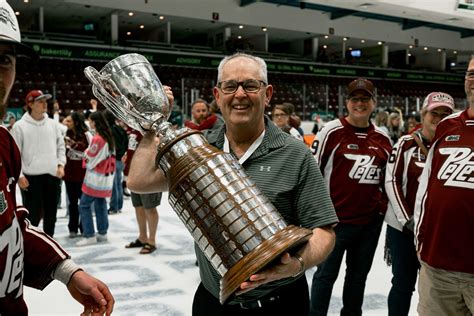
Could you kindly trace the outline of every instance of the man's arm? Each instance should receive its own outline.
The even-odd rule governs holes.
[[[298,275],[302,272],[324,261],[334,248],[335,242],[335,234],[332,227],[322,227],[313,229],[313,235],[305,245],[299,250],[295,256],[292,256],[288,253],[283,254],[280,258],[280,263],[276,265],[250,276],[249,280],[241,284],[240,289],[236,294],[238,295],[249,291],[259,286],[273,281]],[[297,259],[297,256],[300,256],[302,260]]]
[[[129,174],[127,180],[127,187],[133,192],[142,194],[146,193],[163,192],[168,190],[168,182],[163,172],[155,166],[155,160],[157,153],[157,148],[158,140],[154,133],[150,132],[145,134],[137,149],[134,154],[131,164]]]

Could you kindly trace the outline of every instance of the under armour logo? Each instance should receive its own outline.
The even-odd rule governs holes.
[[[271,166],[260,166],[260,171],[264,171],[269,172],[271,171]]]

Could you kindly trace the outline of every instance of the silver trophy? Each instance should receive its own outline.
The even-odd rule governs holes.
[[[90,66],[85,69],[85,74],[92,83],[94,95],[121,120],[133,128],[143,132],[152,130],[161,138],[155,163],[165,174],[169,181],[169,202],[209,261],[222,277],[221,281],[220,300],[222,304],[238,289],[241,283],[273,261],[280,255],[305,243],[311,236],[311,230],[286,224],[281,215],[247,175],[242,167],[231,154],[225,153],[210,145],[200,132],[184,128],[175,131],[167,120],[170,114],[171,108],[160,81],[146,58],[138,54],[126,54],[111,61],[99,72]]]

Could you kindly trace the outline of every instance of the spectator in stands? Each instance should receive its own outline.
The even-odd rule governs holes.
[[[419,114],[412,114],[407,117],[407,122],[405,130],[405,134],[410,134],[416,130],[417,129],[422,127],[420,123],[420,118]]]
[[[91,142],[85,152],[83,163],[86,168],[86,172],[82,187],[82,194],[80,202],[80,214],[83,230],[83,239],[76,243],[76,246],[85,246],[101,242],[107,241],[107,232],[109,224],[108,219],[107,207],[105,198],[112,196],[112,189],[114,181],[115,166],[116,162],[115,155],[115,147],[113,135],[104,114],[100,111],[95,111],[90,116],[90,123],[91,127],[95,132]],[[97,229],[98,234],[96,239],[95,234],[91,206],[93,203],[96,216]]]
[[[226,304],[221,305],[219,301],[219,275],[200,249],[196,248],[201,278],[201,282],[194,297],[193,316],[234,315],[308,315],[309,311],[308,285],[303,271],[322,261],[332,249],[334,238],[332,226],[337,220],[322,178],[314,160],[306,146],[272,124],[264,114],[273,92],[273,87],[267,83],[266,63],[260,58],[245,54],[237,53],[222,60],[218,68],[218,83],[213,92],[225,122],[225,127],[206,134],[210,144],[235,155],[250,176],[279,211],[288,223],[313,229],[313,234],[308,243],[292,255],[286,253],[271,267],[251,276],[248,281],[242,283],[236,296],[232,296]],[[154,192],[168,189],[167,181],[163,173],[154,164],[156,152],[155,134],[147,133],[137,149],[133,160],[128,181],[130,189],[143,192]],[[261,173],[259,167],[263,164],[270,167],[271,172]],[[169,98],[173,98],[170,87],[165,87]]]
[[[114,139],[115,149],[116,166],[113,186],[112,193],[108,210],[108,214],[116,214],[122,211],[123,203],[123,189],[122,182],[124,166],[122,159],[127,150],[128,146],[128,137],[126,132],[124,128],[116,124],[116,120],[114,115],[108,110],[104,110],[104,114],[106,118]]]
[[[416,197],[414,220],[415,225],[416,247],[421,266],[418,285],[419,297],[418,312],[420,316],[437,315],[474,315],[474,252],[472,247],[474,215],[473,209],[474,185],[473,165],[474,149],[474,60],[472,56],[465,77],[465,87],[469,108],[443,119],[437,127],[423,173],[420,178],[420,182]],[[446,98],[433,98],[433,102],[444,102]]]
[[[299,134],[303,137],[304,137],[304,132],[301,127],[301,118],[295,114],[295,107],[292,103],[286,102],[284,102],[283,105],[284,105],[288,108],[290,112],[289,125],[297,130]]]
[[[320,264],[314,275],[311,292],[311,315],[327,315],[333,286],[338,276],[344,253],[346,256],[346,273],[342,301],[341,315],[361,315],[366,279],[371,267],[383,222],[383,215],[386,211],[386,197],[382,192],[384,183],[383,177],[391,146],[389,136],[378,130],[369,120],[376,106],[373,83],[366,79],[359,78],[348,84],[347,116],[330,122],[316,135],[316,140],[312,147],[315,149],[316,159],[325,178],[340,222],[335,228],[336,242],[335,248],[326,260]]]
[[[273,123],[283,131],[289,134],[299,140],[303,141],[303,137],[301,136],[297,130],[289,125],[290,117],[291,114],[290,109],[287,105],[283,104],[278,104],[273,107],[272,112],[271,114]]]
[[[215,115],[217,118],[217,119],[212,128],[213,129],[217,129],[224,125],[224,120],[221,113],[216,101],[214,100],[210,103],[209,107],[211,115]]]
[[[388,135],[389,135],[389,131],[387,126],[388,124],[389,115],[388,112],[384,111],[378,111],[376,115],[374,121],[375,126],[377,126],[377,127]]]
[[[137,239],[129,243],[124,247],[129,248],[141,248],[139,254],[150,254],[156,250],[156,236],[159,219],[157,208],[160,204],[162,196],[162,192],[144,194],[140,194],[131,192],[132,205],[134,206],[139,231],[139,235]],[[129,144],[127,152],[124,157],[125,168],[127,177],[132,158],[142,137],[141,133],[128,127],[127,131],[129,138]]]
[[[387,128],[388,126],[389,135],[393,143],[396,143],[401,135],[402,135],[403,129],[403,122],[401,110],[398,109],[397,108],[395,112],[391,112],[388,119],[388,123]]]
[[[29,218],[32,225],[38,226],[41,219],[41,211],[43,211],[43,229],[49,236],[53,237],[55,229],[57,210],[57,199],[60,188],[60,180],[64,175],[64,167],[66,162],[64,136],[62,134],[60,124],[47,117],[47,100],[51,98],[50,94],[45,94],[40,90],[31,90],[25,98],[28,110],[14,126],[11,132],[20,150],[23,165],[22,174],[17,182],[24,193],[24,203],[29,212]]]
[[[386,240],[386,260],[392,267],[392,286],[388,298],[388,305],[389,315],[408,315],[412,296],[414,290],[418,272],[420,265],[416,254],[413,231],[414,230],[413,215],[415,204],[415,199],[420,177],[428,155],[428,149],[434,136],[438,123],[445,117],[451,114],[454,109],[454,100],[449,94],[438,92],[433,92],[426,97],[421,111],[422,127],[409,135],[402,136],[394,147],[386,169],[385,186],[389,201],[388,209],[385,218],[387,223]]]
[[[217,121],[217,115],[210,113],[209,105],[205,100],[201,99],[196,99],[191,107],[192,120],[185,121],[185,126],[192,129],[199,130],[211,129]]]
[[[84,152],[88,147],[92,139],[92,135],[85,124],[85,119],[83,114],[79,112],[73,112],[64,119],[64,123],[68,129],[65,139],[66,147],[66,154],[67,162],[65,168],[64,182],[65,182],[68,200],[69,220],[68,226],[69,230],[69,237],[74,238],[78,236],[78,230],[82,231],[79,221],[79,208],[78,204],[82,194],[81,188],[85,174],[85,170],[82,166],[82,161],[84,156]]]
[[[10,131],[11,131],[13,127],[16,122],[16,116],[12,115],[11,117],[10,115],[8,122],[9,120],[8,129]]]
[[[19,178],[22,166],[20,153],[14,140],[5,128],[0,128],[0,159],[2,166],[0,173],[0,187],[3,209],[0,215],[0,233],[4,251],[0,251],[0,258],[2,274],[0,285],[2,292],[0,296],[0,308],[2,315],[11,315],[24,316],[29,313],[23,295],[23,285],[41,289],[45,288],[54,278],[66,284],[71,296],[84,306],[84,313],[99,315],[112,313],[114,302],[112,295],[104,283],[94,278],[75,265],[68,255],[54,239],[30,226],[26,219],[27,210],[16,205],[16,183]],[[6,1],[0,1],[0,10],[4,18],[0,24],[0,51],[1,59],[0,76],[2,84],[0,86],[0,118],[5,112],[7,103],[15,78],[17,55],[32,54],[32,50],[22,45],[18,22],[12,9]]]

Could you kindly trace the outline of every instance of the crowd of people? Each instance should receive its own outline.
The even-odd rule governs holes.
[[[225,57],[219,64],[213,103],[198,98],[192,105],[192,118],[184,123],[186,127],[202,131],[210,144],[234,156],[288,223],[310,229],[313,233],[308,242],[291,252],[286,252],[273,264],[250,276],[224,304],[219,303],[220,276],[203,250],[195,246],[201,281],[193,300],[192,315],[264,315],[289,313],[293,315],[327,315],[333,288],[345,255],[346,265],[341,315],[361,315],[366,280],[372,264],[383,222],[387,222],[385,258],[392,268],[392,285],[387,302],[389,315],[408,315],[417,279],[419,292],[418,314],[423,315],[472,315],[474,311],[474,253],[470,244],[474,222],[473,204],[474,122],[474,58],[470,61],[465,79],[465,88],[470,107],[458,111],[452,96],[443,92],[433,92],[426,96],[418,120],[407,121],[405,128],[400,110],[389,113],[378,111],[374,83],[359,77],[347,86],[346,115],[327,123],[317,134],[311,148],[305,145],[299,119],[290,104],[271,104],[273,87],[268,80],[265,60],[251,55],[239,53]],[[54,278],[66,284],[73,297],[83,305],[85,314],[111,314],[115,300],[105,284],[81,270],[54,239],[55,226],[61,180],[65,183],[68,200],[69,237],[82,237],[75,245],[84,246],[107,241],[108,216],[120,212],[123,204],[122,176],[126,177],[137,219],[138,235],[126,248],[140,248],[140,255],[155,252],[161,193],[168,190],[168,179],[155,163],[159,138],[152,132],[142,134],[123,125],[108,111],[92,111],[87,118],[81,113],[71,112],[60,122],[47,116],[47,102],[53,96],[34,89],[25,96],[26,111],[10,130],[1,127],[1,213],[1,234],[9,250],[0,253],[3,274],[1,288],[6,289],[0,296],[0,314],[28,315],[22,295],[22,284],[42,289]],[[16,17],[8,4],[2,0],[0,4],[16,26],[0,21],[0,75],[3,80],[0,90],[2,115],[14,80],[17,56],[35,54],[21,43]],[[310,290],[304,271],[317,266]],[[25,208],[17,206],[15,193],[18,182]],[[165,85],[164,90],[171,104],[174,98],[172,88]],[[37,228],[42,219],[43,231]],[[97,220],[94,228],[93,211]]]

